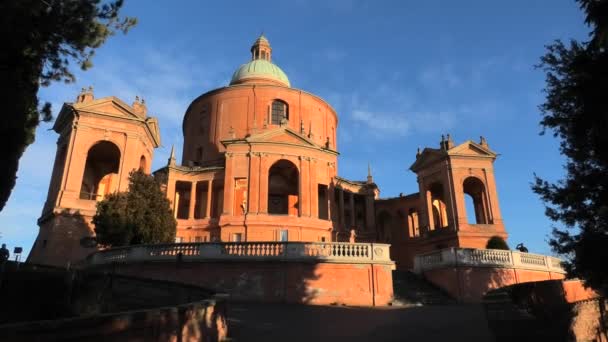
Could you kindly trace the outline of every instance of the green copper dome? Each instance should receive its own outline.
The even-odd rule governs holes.
[[[231,80],[230,85],[240,83],[250,78],[262,78],[269,79],[280,82],[289,87],[290,83],[286,74],[276,65],[264,59],[255,59],[240,66],[234,73]]]

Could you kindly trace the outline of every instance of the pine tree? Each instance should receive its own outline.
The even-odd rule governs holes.
[[[93,219],[98,244],[115,247],[128,245],[143,244],[170,243],[174,241],[176,230],[176,221],[174,217],[168,200],[160,189],[160,184],[153,176],[145,174],[141,171],[133,171],[130,175],[129,191],[112,194],[97,204],[97,212]]]
[[[570,275],[584,279],[588,285],[608,295],[608,267],[604,264],[608,257],[608,38],[607,32],[608,16],[608,0],[577,0],[586,14],[586,23],[591,26],[590,39],[585,42],[571,41],[567,44],[557,41],[547,47],[547,52],[541,59],[540,67],[546,72],[546,101],[540,107],[543,117],[541,123],[543,130],[551,130],[554,136],[560,139],[560,152],[566,157],[565,178],[553,184],[535,176],[534,191],[545,201],[547,217],[561,225],[553,228],[553,236],[550,243],[555,252],[565,255]]]

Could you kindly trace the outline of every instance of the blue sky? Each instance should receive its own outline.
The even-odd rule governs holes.
[[[542,203],[530,189],[534,172],[550,181],[560,178],[564,171],[557,141],[550,135],[540,136],[538,105],[543,101],[544,73],[534,68],[548,43],[556,39],[586,39],[588,30],[583,24],[583,15],[573,0],[519,1],[367,1],[345,0],[319,1],[179,1],[149,1],[126,1],[123,14],[138,17],[139,23],[129,34],[112,37],[96,54],[92,70],[77,73],[77,84],[55,84],[40,91],[41,101],[51,101],[56,115],[63,102],[72,102],[81,87],[93,85],[96,97],[114,95],[131,104],[136,94],[145,98],[149,112],[160,119],[163,146],[156,151],[153,169],[165,165],[172,144],[176,145],[179,161],[182,143],[181,121],[188,104],[200,94],[227,84],[234,70],[249,59],[249,46],[263,30],[273,46],[273,61],[287,73],[293,86],[316,94],[327,100],[338,111],[339,174],[350,179],[364,179],[369,161],[383,198],[417,192],[416,177],[408,169],[414,160],[417,147],[437,147],[442,133],[450,133],[457,143],[486,136],[491,148],[500,153],[495,168],[500,204],[511,246],[524,241],[532,253],[551,253],[546,242],[552,223],[545,217]],[[6,207],[0,214],[0,240],[11,247],[20,245],[26,256],[39,230],[36,223],[45,200],[55,153],[57,134],[50,130],[52,123],[39,126],[36,142],[28,148],[21,162],[17,184]]]

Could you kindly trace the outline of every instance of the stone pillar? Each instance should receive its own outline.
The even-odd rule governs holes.
[[[177,216],[179,205],[180,199],[179,192],[176,191],[175,193],[174,200],[174,205],[173,209],[174,217],[177,218]]]
[[[206,208],[205,217],[209,219],[211,216],[212,199],[213,187],[213,179],[212,179],[208,181],[208,185],[207,202]]]
[[[259,206],[260,168],[260,153],[251,152],[249,156],[249,176],[248,199],[247,201],[248,205],[247,212],[250,214],[257,214]]]
[[[191,181],[190,198],[189,207],[188,218],[190,219],[194,219],[194,213],[196,197],[196,186],[197,182],[193,181],[192,183]]]
[[[315,218],[319,218],[318,207],[318,194],[317,175],[317,171],[316,169],[317,163],[316,159],[312,158],[309,163],[309,167],[310,199],[310,215]]]
[[[234,169],[234,157],[232,153],[226,151],[225,156],[226,160],[225,167],[224,191],[223,204],[223,215],[232,215],[233,208],[234,186],[233,167]]]
[[[355,226],[355,212],[354,197],[354,193],[350,193],[349,205],[351,214],[350,217],[350,227],[348,228],[351,228]]]
[[[430,230],[434,230],[438,227],[435,227],[435,223],[433,219],[433,208],[431,192],[427,189],[425,189],[423,194],[424,194],[425,201],[426,215],[425,215],[429,229]]]
[[[345,229],[346,225],[344,211],[344,191],[341,187],[339,190],[339,209],[338,207],[339,215],[339,221],[342,226],[343,229]]]
[[[299,216],[303,217],[305,216],[310,217],[310,185],[309,168],[310,158],[302,156],[298,159],[300,159],[300,166],[299,189],[298,199],[299,205]]]
[[[269,170],[268,159],[268,154],[261,154],[260,157],[259,180],[259,213],[267,214],[268,210],[268,174]]]

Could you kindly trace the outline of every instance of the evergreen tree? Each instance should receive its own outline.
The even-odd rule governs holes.
[[[124,0],[109,1],[102,4],[100,0],[0,0],[0,99],[3,107],[2,124],[0,128],[0,145],[3,149],[3,159],[0,165],[0,211],[2,210],[15,184],[19,161],[28,145],[34,142],[36,128],[41,121],[48,121],[52,119],[50,103],[45,103],[40,109],[37,94],[40,86],[47,86],[53,81],[74,82],[75,78],[70,69],[70,62],[76,62],[83,71],[91,67],[91,59],[95,50],[117,31],[125,32],[137,22],[134,18],[120,18],[118,15]]]
[[[124,192],[112,194],[97,204],[97,212],[93,219],[98,244],[114,247],[139,244],[169,243],[174,241],[176,230],[176,221],[174,217],[168,200],[160,189],[160,184],[155,178],[140,171],[133,171],[130,175],[130,180],[128,192]]]
[[[608,0],[578,0],[582,10],[586,12],[586,23],[591,26],[590,40],[583,42],[573,40],[568,43],[557,41],[548,46],[539,66],[546,72],[546,101],[541,105],[543,134],[547,129],[560,139],[560,151],[566,158],[566,177],[554,184],[535,176],[534,191],[545,201],[547,217],[562,225],[554,228],[550,243],[554,251],[565,256],[570,274],[584,279],[588,285],[606,294],[608,289],[608,267],[604,264],[608,257],[608,39],[607,31],[608,17]]]

